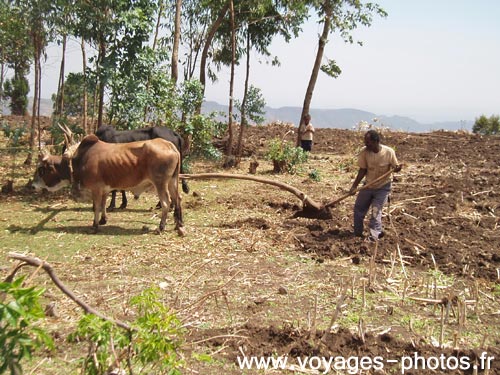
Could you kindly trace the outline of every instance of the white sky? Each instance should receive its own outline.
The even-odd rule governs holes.
[[[335,59],[343,71],[339,79],[333,79],[320,72],[311,104],[311,108],[354,108],[373,112],[378,115],[396,115],[407,116],[421,122],[473,120],[482,114],[489,116],[500,112],[500,0],[374,0],[390,14],[386,19],[375,17],[371,28],[361,28],[355,32],[355,39],[363,41],[363,46],[346,44],[338,38],[332,36],[325,50],[325,58]],[[261,89],[268,105],[275,108],[285,106],[302,106],[317,48],[317,39],[322,27],[312,21],[304,27],[300,37],[287,44],[277,40],[270,49],[281,60],[281,67],[276,67],[258,62],[261,58],[256,55],[251,63],[251,84]],[[47,98],[56,91],[60,60],[58,48],[49,48],[47,62],[43,68],[42,96]],[[228,102],[229,84],[229,69],[220,73],[218,83],[207,85],[206,98],[224,104]],[[77,71],[81,69],[81,55],[77,43],[69,47],[70,62],[67,70]],[[243,68],[237,70],[235,97],[241,99],[244,79]]]

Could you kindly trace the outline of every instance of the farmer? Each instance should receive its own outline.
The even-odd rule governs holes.
[[[311,118],[310,114],[305,114],[301,123],[299,127],[299,130],[301,142],[301,147],[304,151],[309,152],[311,152],[312,148],[314,128],[312,124],[310,122]]]
[[[366,240],[371,241],[375,241],[383,236],[382,225],[382,209],[391,191],[391,175],[386,173],[392,168],[394,172],[399,172],[403,166],[398,161],[394,150],[386,145],[380,144],[380,136],[378,132],[374,130],[370,130],[365,133],[364,140],[365,145],[358,156],[358,161],[359,171],[350,189],[349,193],[354,195],[358,186],[362,179],[366,176],[366,188],[360,190],[356,199],[354,209],[354,236],[363,237],[363,225],[364,219],[371,206],[372,209],[369,224],[370,233]],[[372,185],[370,184],[385,174],[388,175]]]

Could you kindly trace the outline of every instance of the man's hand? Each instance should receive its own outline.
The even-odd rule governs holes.
[[[400,164],[396,166],[393,170],[393,171],[397,173],[397,172],[401,171],[401,170],[403,166],[403,164]]]
[[[357,194],[356,193],[357,188],[353,186],[349,189],[348,194],[353,195]]]

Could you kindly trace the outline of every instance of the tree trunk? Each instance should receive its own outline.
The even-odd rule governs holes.
[[[235,59],[236,51],[236,38],[235,31],[234,8],[234,4],[233,0],[230,0],[230,8],[231,30],[231,70],[230,77],[229,100],[228,127],[228,138],[226,146],[226,154],[229,160],[233,154],[233,121],[234,85],[234,81],[236,58]]]
[[[161,19],[165,6],[164,1],[161,1],[159,7],[154,36],[152,50],[155,51],[158,40],[159,31],[161,24]],[[176,55],[175,62],[179,58],[177,57],[178,53],[175,49],[176,38],[180,38],[180,34],[178,35],[174,35],[174,49],[172,53],[172,65],[174,60],[174,54]],[[149,107],[147,103],[144,108],[143,118],[143,122],[147,122]],[[148,93],[150,88],[151,83],[150,82],[152,76],[148,75],[146,87],[146,93]],[[177,0],[177,4],[180,7],[178,3],[182,3],[182,0]],[[177,21],[177,12],[176,14],[176,23]],[[179,9],[179,18],[180,16],[180,8]],[[172,71],[174,70],[172,66]],[[177,48],[178,51],[178,45]],[[178,39],[177,42],[178,44]],[[176,69],[177,71],[177,66]]]
[[[219,13],[217,18],[211,26],[207,35],[201,57],[200,62],[200,82],[203,88],[204,93],[206,82],[206,67],[209,49],[216,32],[219,28],[222,23],[225,16],[230,6],[230,0],[228,0],[223,7]],[[197,110],[197,114],[201,113],[201,103]]]
[[[309,113],[310,107],[315,86],[320,68],[325,46],[328,40],[328,36],[330,32],[330,25],[332,17],[333,10],[331,0],[326,0],[323,2],[325,15],[323,23],[323,30],[318,43],[318,49],[309,82],[306,92],[302,111],[301,116],[299,120],[299,130],[302,123],[304,115]],[[299,146],[301,138],[300,132],[297,132],[297,146]]]
[[[39,59],[38,65],[39,63],[39,67],[38,69],[39,73],[38,80],[39,80],[38,87],[38,99],[36,119],[37,119],[37,132],[38,138],[37,136],[38,142],[38,150],[42,149],[41,148],[41,134],[40,117],[40,113],[41,93],[41,86],[42,82],[41,67],[41,63]],[[40,57],[41,55],[41,48],[40,50]]]
[[[246,61],[246,72],[244,90],[244,94],[241,107],[241,118],[240,133],[239,133],[237,149],[236,165],[239,165],[241,158],[243,146],[243,136],[245,129],[247,125],[246,112],[246,108],[248,92],[249,81],[250,67],[250,56],[251,48],[250,33],[247,28],[246,52],[247,56]]]
[[[36,127],[36,120],[38,112],[39,97],[40,89],[39,85],[40,83],[40,71],[41,43],[40,36],[34,32],[33,35],[33,46],[35,74],[34,82],[35,84],[34,91],[34,95],[32,108],[31,125],[30,130],[29,147],[29,151],[26,159],[24,163],[26,165],[31,165],[34,150]]]
[[[98,113],[97,128],[99,128],[103,123],[104,102],[105,80],[103,76],[101,67],[106,53],[106,48],[105,39],[102,34],[100,37],[99,43],[98,66],[98,75],[99,79],[98,92],[98,99],[99,103],[98,108]]]
[[[181,20],[182,0],[176,0],[175,26],[174,31],[174,38],[172,50],[171,72],[172,80],[176,84],[178,80],[178,53],[180,40],[181,26]]]
[[[86,59],[85,42],[82,36],[81,43],[82,56],[83,76],[83,96],[82,101],[83,99],[82,108],[83,106],[82,112],[83,110],[82,117],[82,127],[86,135],[91,133],[87,123],[88,101],[87,89],[88,85],[87,86],[86,63]]]
[[[1,112],[0,112],[3,116],[4,102],[4,98],[3,100],[4,93],[3,88],[4,84],[5,70],[5,63],[2,61],[0,64],[1,68],[0,69],[0,100]]]
[[[56,116],[60,116],[62,114],[64,106],[64,80],[65,74],[64,76],[65,66],[65,57],[67,40],[67,36],[65,34],[63,37],[62,56],[60,68],[60,72],[58,84],[58,88],[57,95],[55,113]]]

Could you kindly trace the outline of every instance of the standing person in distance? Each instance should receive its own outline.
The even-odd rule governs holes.
[[[380,143],[380,136],[378,132],[374,130],[370,130],[365,133],[364,139],[365,147],[363,147],[358,156],[358,161],[359,171],[350,189],[350,193],[354,195],[359,184],[366,175],[365,185],[370,183],[389,171],[392,168],[394,172],[399,172],[403,166],[398,161],[395,152],[392,148]],[[375,241],[383,236],[382,223],[382,209],[387,200],[391,190],[392,177],[389,175],[369,188],[361,190],[358,193],[354,207],[354,236],[363,237],[364,221],[365,217],[370,207],[372,208],[369,224],[370,235],[366,240]]]
[[[309,152],[311,152],[312,148],[313,140],[314,128],[312,124],[310,123],[311,117],[309,114],[305,114],[301,123],[299,127],[299,130],[301,142],[301,147],[304,151]]]

